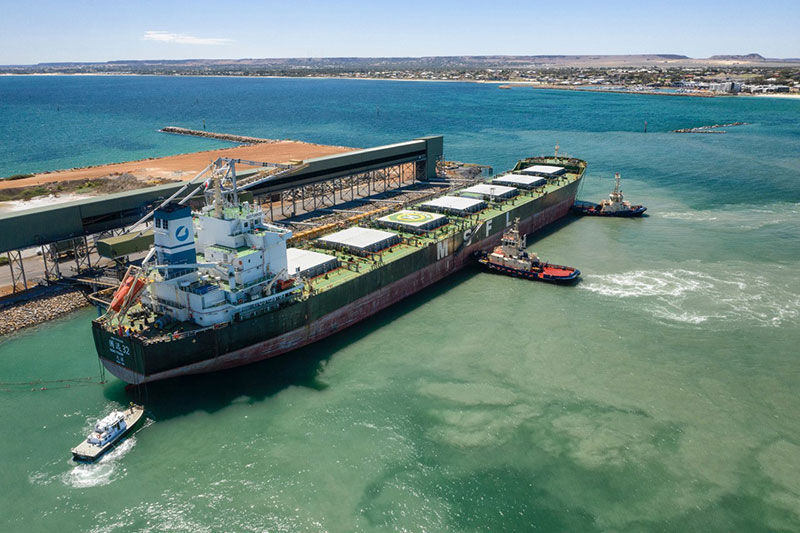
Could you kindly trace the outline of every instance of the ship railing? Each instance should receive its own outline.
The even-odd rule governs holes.
[[[192,337],[200,333],[213,329],[219,329],[228,325],[230,322],[224,322],[213,325],[182,332],[175,332],[145,339],[144,344],[150,344],[172,340],[176,340],[184,338]]]

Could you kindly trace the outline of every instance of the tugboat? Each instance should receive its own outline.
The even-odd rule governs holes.
[[[531,280],[543,281],[555,283],[569,283],[575,281],[580,275],[580,271],[573,267],[549,264],[541,261],[535,253],[528,253],[526,249],[526,237],[520,235],[518,227],[519,219],[516,219],[513,226],[503,234],[500,245],[491,252],[479,251],[475,253],[480,264],[489,269],[504,274],[516,277],[521,277]]]
[[[71,450],[74,461],[93,462],[116,445],[139,421],[143,417],[144,407],[131,403],[128,409],[124,411],[114,411],[96,422],[92,431],[85,440]]]
[[[576,202],[572,208],[573,212],[583,215],[596,216],[629,217],[639,217],[645,212],[647,208],[641,205],[631,205],[629,201],[624,201],[622,192],[620,189],[620,173],[615,173],[615,188],[609,196],[609,200],[603,200],[598,204],[580,201]]]

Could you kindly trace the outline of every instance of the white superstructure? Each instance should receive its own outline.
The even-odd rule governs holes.
[[[200,213],[192,214],[188,207],[177,204],[168,204],[155,212],[155,264],[143,266],[149,272],[147,285],[141,302],[151,310],[177,321],[191,321],[202,326],[210,326],[232,320],[277,305],[284,300],[296,297],[303,285],[288,276],[286,243],[293,233],[289,230],[266,223],[260,209],[245,202],[237,205],[227,205],[221,209],[214,206],[205,207]]]
[[[612,213],[622,211],[627,211],[633,208],[629,202],[624,200],[623,194],[620,187],[620,174],[615,172],[615,188],[609,195],[609,199],[600,202],[601,211],[604,213]]]

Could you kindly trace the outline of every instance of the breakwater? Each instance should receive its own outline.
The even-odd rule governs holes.
[[[734,123],[719,124],[715,124],[708,126],[702,126],[698,127],[677,129],[671,131],[678,133],[704,133],[723,134],[727,132],[719,129],[719,128],[739,126],[748,124],[744,122],[732,122]]]
[[[43,296],[32,299],[16,301],[0,308],[0,336],[31,326],[43,323],[90,304],[81,290],[70,287],[49,291]]]
[[[167,126],[159,130],[161,132],[174,134],[195,136],[248,144],[269,143],[281,142],[277,139],[269,139],[254,137],[231,134],[211,132],[203,130],[195,130],[184,128],[171,126]]]

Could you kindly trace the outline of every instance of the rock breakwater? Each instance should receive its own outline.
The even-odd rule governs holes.
[[[69,288],[59,290],[28,301],[19,301],[0,308],[0,337],[21,329],[48,321],[85,306],[90,305],[82,291],[78,289]]]
[[[281,141],[274,139],[268,139],[224,133],[218,133],[202,130],[195,130],[179,127],[169,126],[161,129],[160,131],[166,133],[195,136],[222,140],[240,143],[252,144],[265,143],[276,143]]]

